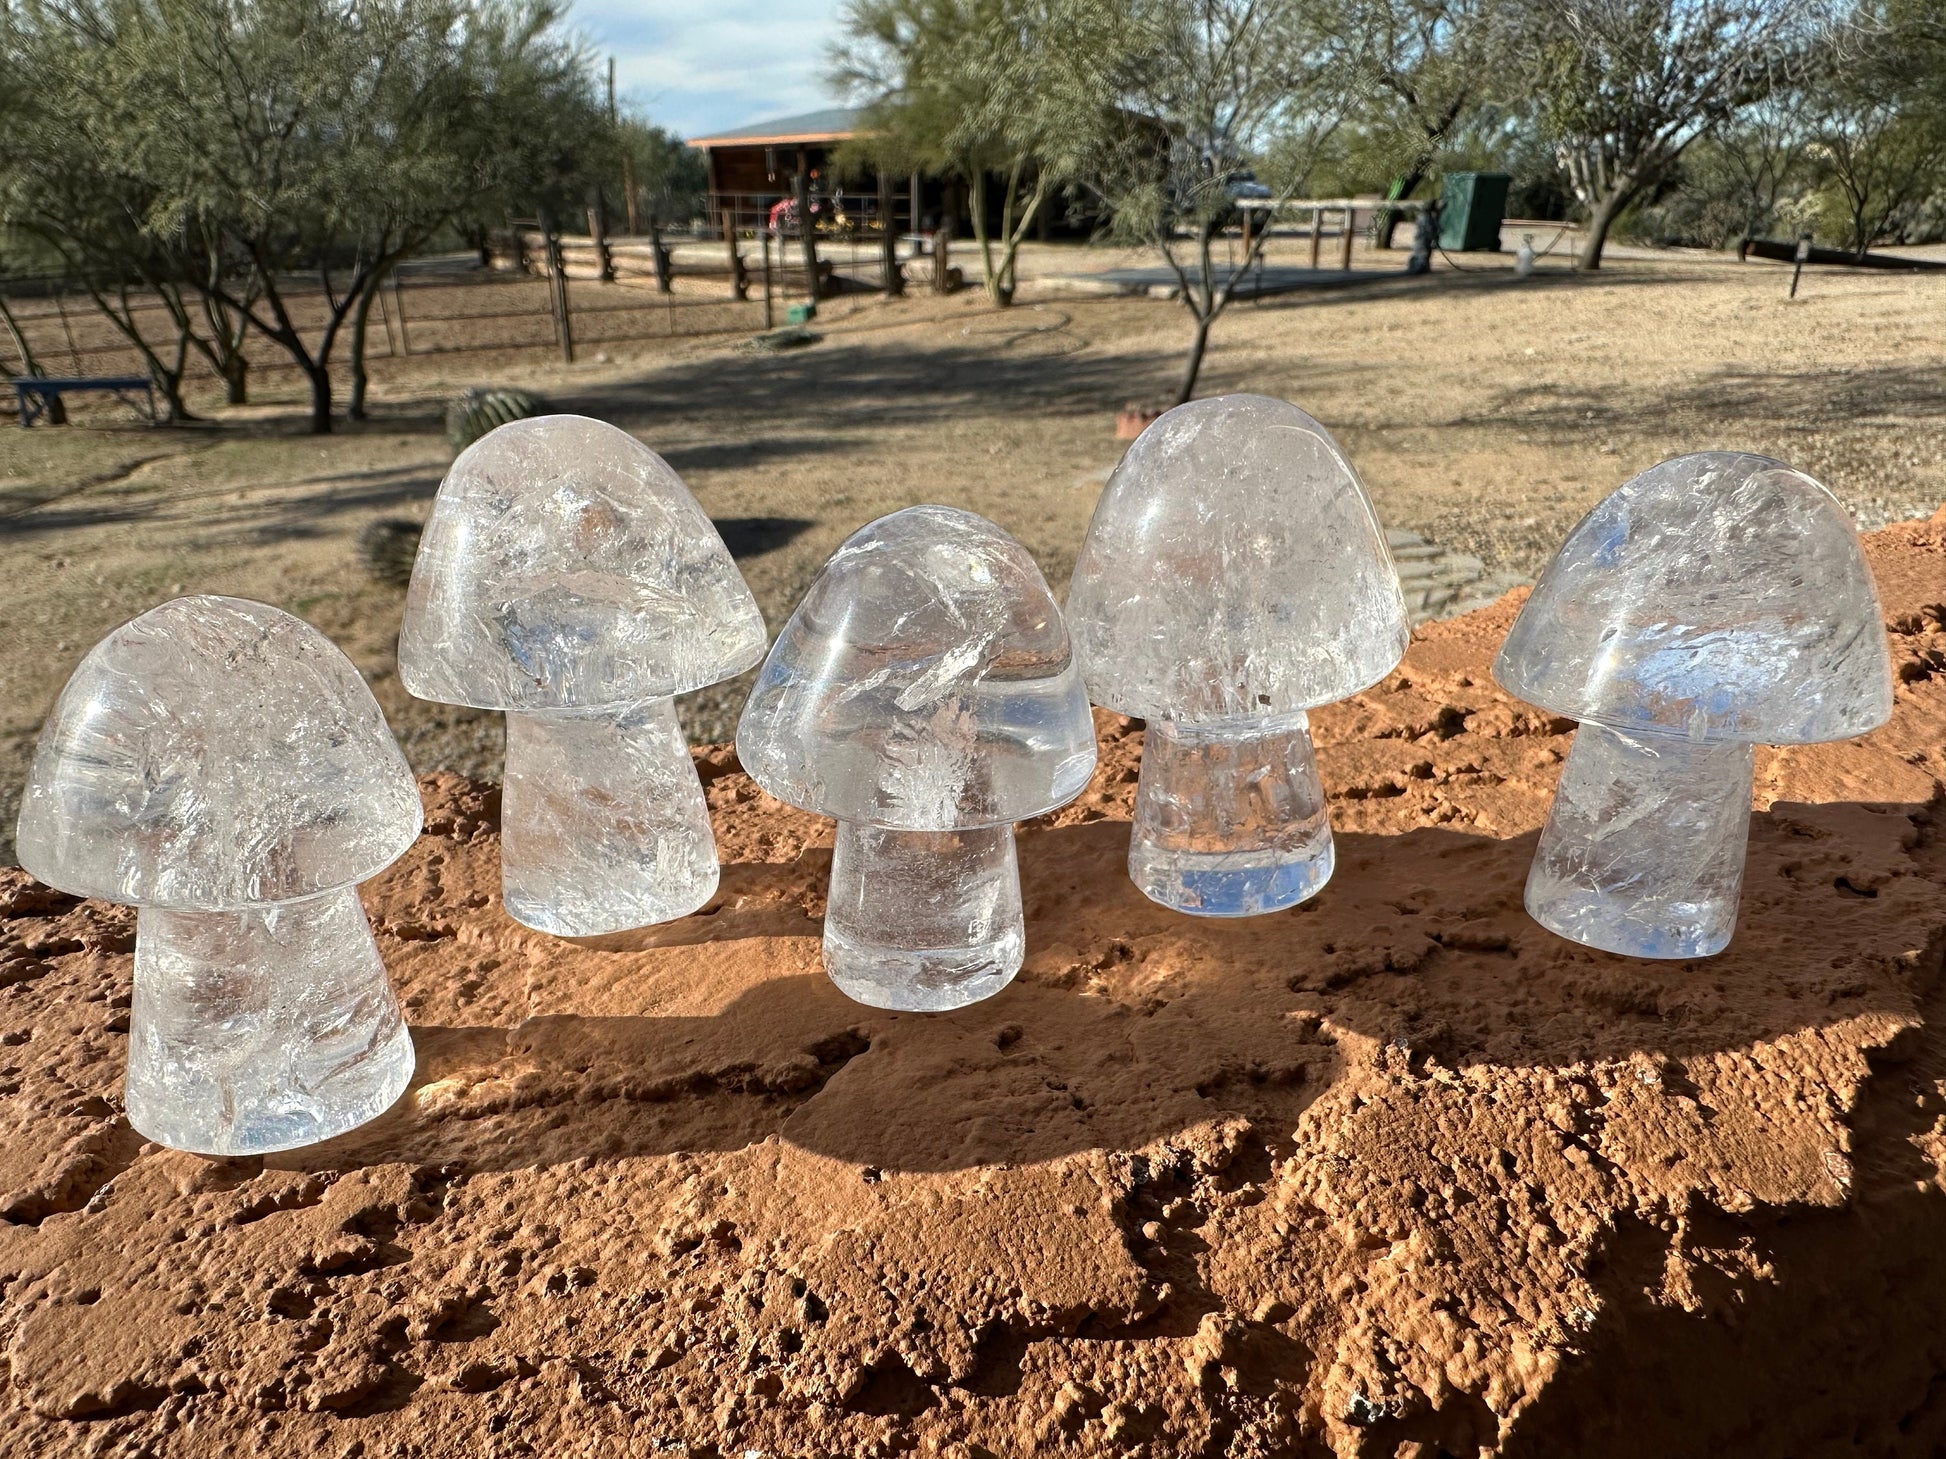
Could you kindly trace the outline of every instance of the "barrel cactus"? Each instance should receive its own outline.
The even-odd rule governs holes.
[[[449,439],[455,450],[463,450],[488,432],[508,422],[540,414],[547,407],[541,398],[529,392],[515,388],[473,388],[453,399],[447,406],[446,425]]]
[[[372,580],[384,586],[402,588],[409,582],[422,532],[421,524],[415,521],[392,518],[381,518],[368,523],[356,537],[355,550],[360,566]]]

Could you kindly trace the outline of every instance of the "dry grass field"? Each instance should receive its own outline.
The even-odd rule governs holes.
[[[1181,306],[1161,299],[1072,296],[1048,277],[1073,266],[1076,251],[1036,250],[1019,305],[997,312],[976,289],[951,298],[850,298],[825,306],[818,345],[778,355],[737,349],[737,335],[592,346],[570,367],[545,347],[377,360],[372,420],[325,438],[303,434],[303,401],[293,372],[259,370],[248,408],[197,395],[210,424],[151,430],[115,407],[84,405],[70,428],[0,428],[0,617],[10,643],[0,670],[0,851],[9,850],[13,809],[40,719],[78,658],[112,625],[175,593],[220,592],[264,599],[300,613],[335,638],[367,674],[416,766],[497,774],[499,727],[494,717],[412,702],[398,686],[391,658],[403,593],[365,578],[352,551],[357,532],[376,517],[422,518],[449,458],[442,401],[469,384],[516,384],[631,430],[675,464],[731,541],[774,628],[842,537],[877,515],[919,501],[951,502],[986,514],[1023,539],[1060,588],[1098,492],[1119,454],[1113,411],[1167,394],[1186,332]],[[1201,391],[1248,390],[1292,398],[1333,428],[1361,469],[1386,522],[1476,554],[1496,568],[1531,574],[1585,508],[1634,472],[1680,451],[1729,446],[1777,454],[1823,478],[1869,526],[1930,511],[1946,494],[1946,282],[1935,276],[1813,270],[1793,302],[1785,268],[1712,257],[1622,251],[1598,277],[1573,278],[1552,257],[1533,279],[1516,280],[1505,260],[1239,304],[1219,323]],[[730,685],[687,706],[693,734],[727,735],[742,691]]]

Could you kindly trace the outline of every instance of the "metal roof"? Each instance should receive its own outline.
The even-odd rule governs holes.
[[[850,107],[834,107],[775,119],[704,137],[689,139],[689,146],[704,148],[723,145],[755,145],[836,141],[851,137],[856,131],[863,109]]]

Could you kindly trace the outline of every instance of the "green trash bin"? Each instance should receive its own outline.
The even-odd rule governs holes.
[[[1448,252],[1477,251],[1498,251],[1500,231],[1511,181],[1509,174],[1485,172],[1446,173],[1444,180],[1439,245]]]

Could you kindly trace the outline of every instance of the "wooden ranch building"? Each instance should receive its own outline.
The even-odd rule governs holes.
[[[709,218],[716,230],[741,234],[781,224],[795,232],[795,199],[802,184],[809,197],[817,232],[879,232],[881,215],[889,208],[891,227],[898,233],[929,231],[943,218],[957,218],[955,186],[918,175],[882,179],[870,167],[854,167],[841,173],[835,156],[842,144],[857,135],[860,112],[857,108],[836,107],[780,118],[690,140],[689,145],[703,151],[707,164]]]

